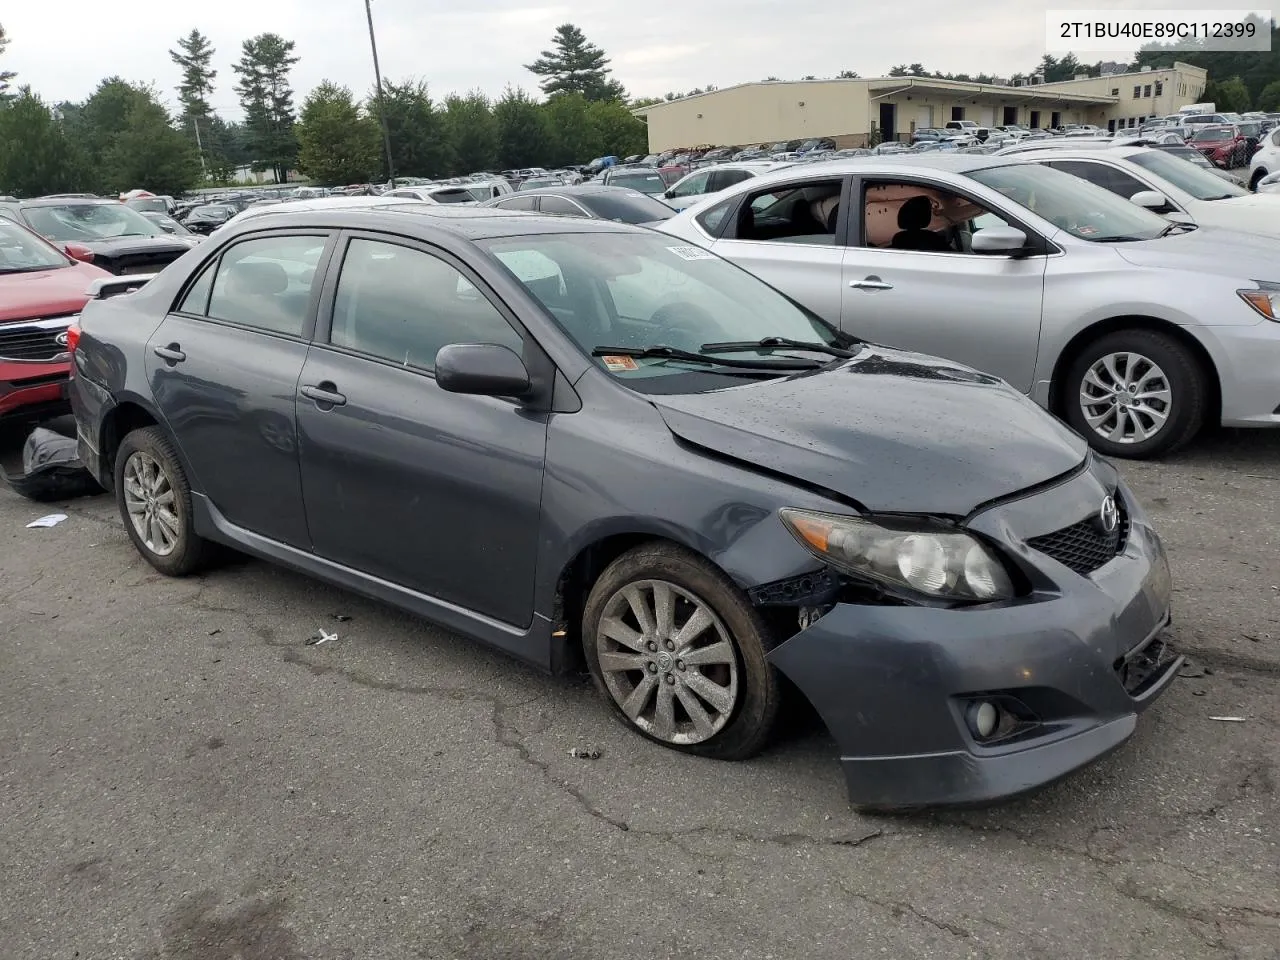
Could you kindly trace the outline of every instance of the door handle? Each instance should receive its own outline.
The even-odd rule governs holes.
[[[325,381],[317,385],[306,385],[301,388],[300,393],[305,397],[314,401],[319,408],[323,410],[330,409],[335,406],[342,406],[347,402],[345,395],[337,391],[336,385],[329,381]]]
[[[173,365],[185,361],[186,355],[181,349],[179,343],[171,343],[166,346],[154,348],[153,352],[158,357],[164,360],[170,365]]]
[[[874,276],[870,276],[862,280],[851,281],[849,285],[851,288],[869,290],[884,290],[893,289],[893,284],[885,282]]]

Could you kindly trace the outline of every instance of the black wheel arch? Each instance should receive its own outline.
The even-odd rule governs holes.
[[[133,398],[125,398],[103,416],[98,438],[101,469],[106,489],[113,490],[116,455],[124,438],[135,430],[156,427],[165,432],[193,490],[197,489],[195,478],[184,452],[162,417],[145,403]]]

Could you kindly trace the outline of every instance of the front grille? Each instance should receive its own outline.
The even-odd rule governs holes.
[[[57,338],[65,332],[65,326],[17,326],[7,329],[0,326],[0,359],[32,362],[51,361],[68,352],[66,346],[57,342]]]
[[[1119,516],[1116,529],[1109,533],[1105,532],[1097,518],[1089,517],[1079,522],[1049,534],[1029,539],[1027,543],[1032,548],[1050,557],[1079,574],[1088,575],[1119,554],[1124,548],[1129,530],[1129,520],[1123,506],[1117,497]]]

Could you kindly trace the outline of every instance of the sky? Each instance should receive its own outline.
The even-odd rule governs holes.
[[[391,80],[425,79],[435,97],[476,89],[496,98],[509,83],[536,92],[537,78],[525,69],[548,46],[556,25],[571,21],[611,57],[614,74],[635,98],[778,77],[833,76],[848,68],[865,77],[883,76],[894,64],[920,62],[929,70],[1007,75],[1030,70],[1045,52],[1045,10],[1105,7],[1113,11],[1186,7],[1177,0],[906,0],[897,4],[831,0],[698,0],[684,4],[635,2],[558,4],[555,0],[372,0],[383,76]],[[216,90],[210,102],[226,120],[240,117],[231,67],[245,38],[270,30],[294,41],[300,61],[292,75],[299,105],[308,90],[327,78],[363,94],[374,86],[363,0],[152,0],[11,2],[0,5],[0,21],[12,41],[0,64],[50,102],[84,100],[103,77],[117,74],[130,81],[154,84],[172,108],[180,73],[167,54],[191,28],[199,28],[215,45]],[[1227,7],[1231,0],[1200,0],[1201,7]],[[1124,59],[1117,54],[1099,54],[1086,61]]]

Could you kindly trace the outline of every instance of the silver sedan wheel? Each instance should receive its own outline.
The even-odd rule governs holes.
[[[1140,354],[1130,352],[1109,353],[1096,361],[1085,375],[1080,386],[1079,401],[1085,420],[1099,436],[1117,444],[1135,444],[1149,440],[1163,430],[1171,413],[1172,393],[1169,381],[1163,370],[1152,360]]]
[[[642,731],[664,742],[679,745],[699,744],[720,732],[730,720],[737,701],[739,674],[738,657],[725,625],[705,601],[673,583],[659,580],[636,581],[617,591],[607,602],[596,635],[598,661],[605,686],[624,714]]]
[[[171,482],[164,468],[156,458],[143,451],[136,451],[127,459],[123,472],[123,495],[127,511],[136,533],[147,549],[157,556],[168,556],[177,548],[182,530],[182,523],[176,508],[176,496]]]

